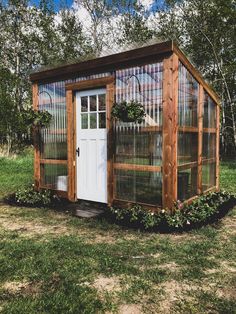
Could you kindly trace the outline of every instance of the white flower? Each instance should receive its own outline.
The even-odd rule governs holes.
[[[151,215],[153,216],[154,214],[152,211]]]
[[[163,209],[162,208],[161,213],[165,213],[165,209]]]
[[[187,224],[190,225],[190,223],[187,219]]]

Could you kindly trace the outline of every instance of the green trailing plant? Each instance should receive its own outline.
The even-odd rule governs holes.
[[[22,119],[26,124],[26,125],[30,126],[34,128],[40,127],[46,127],[50,124],[52,117],[52,116],[49,112],[45,110],[41,111],[36,111],[31,108],[22,112]]]
[[[60,202],[60,200],[53,192],[49,190],[41,189],[39,191],[35,190],[34,185],[30,185],[30,186],[25,188],[19,189],[16,193],[11,196],[10,202],[19,205],[25,206],[46,207],[52,206],[54,204]]]
[[[122,122],[129,122],[140,123],[142,122],[144,117],[146,116],[144,108],[142,104],[133,100],[129,102],[123,101],[119,103],[114,103],[111,113],[113,118],[114,118]]]
[[[224,211],[224,207],[227,203],[236,201],[236,197],[228,192],[222,191],[218,192],[215,192],[200,196],[199,198],[194,201],[190,205],[177,201],[172,211],[164,209],[157,212],[153,212],[143,209],[142,206],[136,204],[132,207],[128,208],[119,208],[111,207],[107,210],[117,222],[121,222],[148,230],[149,229],[179,230],[188,229],[208,222],[215,217],[219,216]]]

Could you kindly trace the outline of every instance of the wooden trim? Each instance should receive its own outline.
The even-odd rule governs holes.
[[[137,204],[136,202],[129,201],[118,199],[117,198],[113,200],[113,204],[111,205],[115,206],[119,207],[119,206],[123,208],[129,208]],[[157,210],[162,208],[162,206],[160,205],[154,205],[138,202],[139,206],[140,204],[144,209],[153,211],[157,211]]]
[[[112,76],[108,76],[106,77],[99,78],[88,80],[86,80],[74,83],[67,83],[65,86],[66,90],[71,90],[76,91],[87,90],[102,87],[114,82],[114,77]]]
[[[202,158],[202,164],[216,163],[214,162],[216,162],[216,158],[210,158],[206,159]]]
[[[34,151],[34,176],[35,188],[37,191],[40,187],[40,151],[39,134],[39,130],[38,128],[34,128],[33,131]],[[35,82],[32,86],[32,91],[33,109],[36,111],[38,111],[38,84],[36,83]]]
[[[179,59],[193,76],[204,88],[215,102],[219,105],[220,101],[219,97],[217,94],[212,88],[203,78],[201,74],[195,68],[187,58],[178,46],[174,43],[173,44],[173,51],[178,55]]]
[[[220,108],[218,105],[216,108],[216,127],[217,125],[216,132],[216,187],[218,191],[220,187],[220,172],[219,174],[220,168],[219,162],[220,156],[219,150],[220,142]]]
[[[48,159],[40,159],[40,164],[56,164],[67,165],[68,161],[67,163],[67,160],[63,160],[49,159]]]
[[[177,123],[178,119],[177,115],[178,113],[178,67],[178,58],[176,54],[172,54],[169,58],[165,58],[163,62],[163,130],[163,168],[162,166],[163,181],[162,192],[163,208],[172,208],[174,203],[177,199],[177,137],[178,127]]]
[[[203,128],[203,132],[206,133],[217,133],[217,129],[215,128]]]
[[[73,127],[73,94],[72,90],[67,90],[66,93],[66,100],[67,120],[67,139],[68,169],[68,199],[71,201],[75,201],[75,195],[74,176],[74,160],[73,139],[73,135],[74,131],[72,125]]]
[[[187,133],[185,132],[193,133],[197,133],[198,131],[198,127],[183,126],[179,126],[178,130],[180,131],[178,132],[183,132]]]
[[[202,85],[199,85],[198,102],[198,163],[197,182],[197,193],[198,195],[202,194],[202,152],[203,142],[202,144],[203,138],[203,115],[204,95],[204,90]]]
[[[194,168],[198,166],[198,162],[196,161],[192,162],[187,163],[178,165],[178,170],[183,170],[190,169]]]
[[[190,204],[200,196],[198,195],[196,195],[192,197],[182,202],[185,204]],[[214,186],[210,188],[204,191],[203,191],[201,195],[204,195],[210,192],[212,192],[216,190],[216,186]]]
[[[139,171],[156,172],[161,172],[162,168],[161,166],[144,165],[130,164],[118,163],[114,163],[113,166],[114,169],[119,170],[132,170]]]
[[[112,119],[111,112],[115,97],[115,82],[114,77],[112,77],[112,81],[108,80],[108,84],[106,86],[106,114],[107,142],[107,195],[108,205],[111,206],[113,201],[114,195],[114,188],[113,184],[114,180],[113,175],[113,163],[114,159],[113,138],[113,123]]]
[[[145,58],[146,60],[155,59],[159,58],[161,54],[167,53],[171,53],[173,44],[172,41],[167,41],[165,42],[159,43],[119,53],[93,59],[72,64],[65,65],[54,68],[49,69],[41,70],[30,75],[30,79],[32,82],[37,81],[43,81],[51,79],[58,80],[65,77],[69,78],[77,76],[85,75],[91,73],[99,73],[112,71],[116,69],[124,67],[133,62],[137,63],[141,60]]]

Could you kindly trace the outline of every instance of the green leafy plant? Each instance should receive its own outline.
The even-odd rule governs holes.
[[[26,188],[23,188],[17,191],[13,196],[13,197],[12,201],[16,203],[18,205],[28,206],[43,207],[52,206],[54,203],[59,201],[59,198],[55,195],[50,190],[46,190],[42,189],[38,191],[37,192],[34,188],[34,184]]]
[[[52,116],[49,112],[45,110],[41,111],[36,111],[31,108],[22,112],[22,119],[26,125],[28,125],[34,128],[37,127],[46,127],[50,124],[52,117]]]
[[[113,118],[123,122],[131,122],[140,123],[142,122],[144,117],[146,116],[144,108],[141,103],[132,100],[131,102],[122,101],[121,103],[114,103],[111,113]]]
[[[229,202],[236,202],[236,197],[228,192],[222,191],[211,193],[201,196],[192,203],[190,205],[177,201],[172,211],[163,209],[157,212],[152,212],[144,209],[139,205],[135,205],[129,208],[116,208],[112,207],[108,209],[113,218],[118,222],[122,222],[131,225],[140,227],[146,229],[152,229],[179,230],[188,229],[208,222],[215,217],[219,216],[224,210],[224,206]]]

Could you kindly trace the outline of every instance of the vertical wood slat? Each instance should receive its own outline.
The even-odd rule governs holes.
[[[37,191],[40,187],[40,151],[38,134],[38,130],[34,128],[33,132],[34,150],[34,175],[35,189],[37,189]],[[38,111],[38,102],[39,104],[38,97],[38,84],[36,83],[35,82],[32,86],[32,91],[33,109],[36,111]]]
[[[220,156],[219,155],[220,137],[220,106],[218,103],[216,106],[216,187],[218,191],[219,189],[219,169],[220,165],[219,164],[219,160]]]
[[[177,55],[173,54],[172,55],[164,59],[163,64],[163,147],[163,165],[162,169],[163,179],[162,196],[163,208],[172,208],[174,203],[177,199],[177,142],[178,120],[178,59]]]
[[[75,192],[74,179],[75,181],[74,174],[74,169],[73,144],[74,143],[73,136],[73,124],[74,126],[73,117],[73,94],[72,90],[67,90],[66,93],[66,101],[67,121],[67,145],[68,165],[68,198],[71,202],[75,200]]]
[[[202,194],[203,189],[202,186],[202,161],[203,135],[203,116],[204,96],[204,90],[202,85],[200,83],[199,87],[198,100],[198,163],[197,182],[197,191],[198,195]]]
[[[113,148],[113,129],[111,113],[112,106],[114,102],[115,87],[114,82],[113,82],[106,85],[106,92],[107,122],[107,191],[108,195],[107,197],[108,201],[108,205],[111,206],[113,202],[114,197],[113,190],[113,180],[114,182],[113,173],[113,155],[114,157]]]

